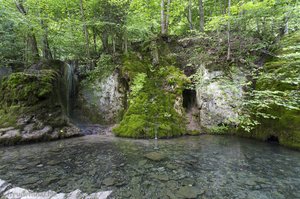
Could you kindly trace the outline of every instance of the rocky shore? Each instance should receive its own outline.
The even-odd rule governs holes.
[[[18,187],[14,187],[9,183],[0,179],[0,198],[3,199],[33,199],[106,199],[113,192],[111,191],[102,191],[90,194],[88,194],[84,193],[79,190],[78,189],[72,192],[68,193],[59,193],[49,190],[51,191],[41,192],[36,192]]]

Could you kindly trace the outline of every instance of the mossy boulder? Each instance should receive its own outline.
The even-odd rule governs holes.
[[[20,104],[20,103],[28,105],[32,105],[36,104],[40,100],[45,99],[50,96],[53,90],[53,82],[55,78],[55,71],[51,70],[41,70],[38,74],[34,74],[22,72],[13,73],[9,76],[4,78],[1,82],[0,87],[0,101],[2,105],[9,105]]]
[[[136,55],[131,55],[124,58],[124,66],[122,72],[128,78],[130,90],[128,103],[129,106],[120,124],[115,128],[113,130],[117,136],[137,138],[154,138],[156,134],[159,138],[166,138],[183,135],[186,131],[185,118],[183,108],[174,106],[177,98],[181,98],[184,87],[189,81],[185,75],[177,68],[173,66],[153,66],[147,58],[140,58]]]

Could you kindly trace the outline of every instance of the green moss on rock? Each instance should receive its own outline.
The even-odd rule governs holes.
[[[128,76],[130,80],[129,106],[120,124],[115,128],[113,130],[117,136],[137,138],[154,138],[156,133],[158,137],[165,138],[183,135],[186,131],[184,114],[182,111],[175,108],[175,103],[176,99],[182,97],[182,92],[188,81],[187,77],[177,68],[173,66],[153,66],[147,61],[141,61],[138,57],[131,54],[130,56],[124,58],[124,63],[123,74]]]
[[[20,104],[20,103],[29,105],[37,103],[40,99],[44,99],[50,96],[53,90],[53,84],[54,78],[56,73],[52,70],[43,70],[38,74],[32,74],[21,72],[11,74],[10,76],[3,79],[0,85],[0,101],[2,105],[9,105]]]

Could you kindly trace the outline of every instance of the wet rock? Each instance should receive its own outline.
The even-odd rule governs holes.
[[[23,165],[18,165],[14,167],[16,168],[14,169],[21,170],[25,170],[27,167]]]
[[[51,199],[65,199],[66,198],[66,194],[64,193],[61,193],[57,194],[51,197]]]
[[[107,178],[103,180],[103,184],[106,186],[113,186],[115,183],[115,179],[110,177],[108,178]]]
[[[145,153],[145,157],[150,160],[155,161],[160,161],[166,158],[164,154],[157,152],[151,152],[146,154]]]
[[[0,196],[8,189],[11,187],[11,184],[7,183],[7,182],[0,179]]]
[[[46,164],[51,166],[58,165],[60,164],[60,161],[56,160],[51,160]]]
[[[169,177],[167,175],[163,174],[151,174],[150,177],[161,181],[168,181],[169,179]]]
[[[182,180],[182,185],[191,186],[195,184],[195,181],[194,180],[190,178],[185,178],[187,179]]]
[[[21,130],[10,130],[5,132],[1,134],[0,135],[0,144],[13,144],[19,141],[21,136],[20,131]]]
[[[166,165],[166,169],[167,168],[171,170],[174,170],[178,168],[179,166],[174,164],[169,163]]]
[[[23,130],[24,130],[24,133],[28,133],[32,132],[34,128],[34,124],[32,123],[27,125],[26,125]]]
[[[198,195],[204,193],[200,191],[195,187],[189,186],[184,186],[180,188],[176,193],[176,195],[180,198],[186,198],[190,199],[197,198]]]
[[[61,128],[60,134],[60,138],[67,138],[72,137],[79,136],[81,135],[80,130],[80,129],[73,125],[69,125],[71,126],[65,127],[62,129]]]
[[[143,167],[147,162],[147,160],[142,160],[138,162],[138,166],[141,167]]]
[[[112,191],[103,191],[105,192],[100,192],[91,194],[84,199],[105,199],[109,196],[111,195]]]
[[[18,198],[29,196],[30,193],[33,193],[29,191],[28,190],[17,187],[10,189],[3,194],[3,198],[8,199],[20,199]]]
[[[52,132],[53,128],[50,126],[45,126],[43,129],[34,131],[29,133],[25,134],[22,135],[22,141],[26,142],[30,141],[34,141],[43,139],[43,138],[47,137],[47,134]]]
[[[167,187],[171,190],[173,191],[177,189],[177,187],[178,183],[176,181],[172,180],[171,180],[167,182],[166,183],[166,187]]]
[[[79,190],[78,189],[72,192],[67,195],[66,199],[78,199],[85,198],[87,195],[83,193]]]
[[[14,127],[10,127],[6,128],[0,128],[0,135],[3,134],[8,131],[13,130],[14,130]]]

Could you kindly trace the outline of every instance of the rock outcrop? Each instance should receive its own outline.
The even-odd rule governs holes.
[[[84,117],[85,117],[92,122],[96,123],[105,124],[112,124],[117,122],[119,118],[120,113],[124,110],[124,100],[126,95],[124,87],[121,83],[119,78],[119,74],[116,70],[110,75],[103,79],[97,79],[91,82],[81,85],[79,92],[79,97],[78,102],[79,110],[76,110],[82,113]]]
[[[206,129],[210,130],[219,127],[223,125],[234,124],[237,120],[239,111],[241,107],[241,103],[243,95],[243,90],[242,86],[245,78],[242,72],[238,71],[232,75],[232,79],[225,79],[223,71],[210,71],[204,67],[200,68],[202,76],[201,75],[201,80],[196,87],[196,94],[197,104],[199,111],[200,125]]]
[[[67,84],[65,78],[67,71],[69,65],[59,61],[52,61],[50,62],[41,62],[22,72],[15,72],[3,78],[0,82],[0,145],[10,145],[19,143],[51,140],[69,137],[78,136],[80,135],[80,130],[71,124],[70,124],[66,110],[66,102],[69,102],[65,98],[69,97],[65,84]]]

